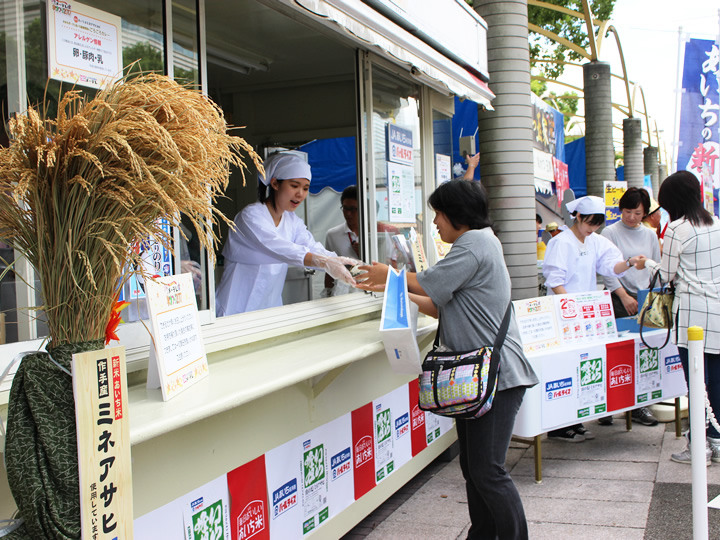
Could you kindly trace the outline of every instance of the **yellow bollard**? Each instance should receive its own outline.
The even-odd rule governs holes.
[[[690,398],[689,409],[690,422],[692,427],[691,439],[692,495],[693,539],[708,539],[707,477],[706,462],[705,398],[704,357],[704,347],[703,343],[704,333],[702,328],[694,326],[688,328],[688,374]]]

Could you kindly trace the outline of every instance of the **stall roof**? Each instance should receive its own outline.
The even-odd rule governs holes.
[[[488,109],[492,109],[491,100],[495,97],[488,85],[465,68],[459,65],[367,5],[362,2],[347,0],[263,0],[269,5],[281,5],[291,9],[286,12],[311,18],[326,27],[347,37],[363,49],[372,50],[409,69],[412,74],[424,83],[462,98],[470,99]]]

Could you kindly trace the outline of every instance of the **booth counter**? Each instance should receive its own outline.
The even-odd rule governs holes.
[[[378,327],[379,300],[365,315],[339,327],[329,320],[323,331],[298,329],[291,340],[275,338],[231,348],[214,348],[212,336],[206,336],[210,375],[170,400],[163,401],[159,389],[146,390],[143,370],[130,374],[129,405],[135,538],[184,538],[193,512],[208,509],[214,501],[225,507],[226,530],[238,527],[246,507],[236,508],[235,501],[244,496],[236,490],[248,485],[271,497],[266,512],[267,538],[339,538],[449,447],[457,439],[452,421],[414,410],[416,377],[391,372]],[[422,354],[431,346],[437,321],[421,316],[418,323],[418,341]],[[306,453],[319,449],[320,483],[301,473]],[[1,516],[10,517],[13,508],[4,469],[0,478]],[[356,473],[366,461],[369,467],[361,479]],[[258,476],[259,459],[264,469]]]
[[[520,437],[534,437],[551,430],[619,413],[684,395],[687,391],[677,347],[670,343],[661,349],[650,349],[643,344],[638,334],[628,334],[603,342],[583,343],[546,353],[532,353],[527,355],[541,383],[528,390],[517,416],[513,434]],[[642,332],[648,344],[659,347],[665,342],[666,330]]]

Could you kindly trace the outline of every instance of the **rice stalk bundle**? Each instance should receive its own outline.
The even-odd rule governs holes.
[[[244,139],[230,135],[221,110],[205,96],[164,76],[149,74],[121,80],[89,99],[78,91],[66,92],[60,102],[56,119],[44,118],[37,108],[30,107],[25,115],[16,116],[9,122],[10,146],[0,149],[0,238],[20,251],[34,267],[42,286],[43,306],[53,346],[103,338],[113,305],[124,282],[134,273],[144,272],[137,246],[151,238],[172,250],[172,241],[159,222],[162,217],[177,227],[183,213],[190,219],[202,245],[213,255],[216,238],[212,225],[227,219],[215,210],[214,203],[227,186],[230,169],[237,166],[244,179],[247,167],[241,156],[242,151],[262,170],[259,157]]]

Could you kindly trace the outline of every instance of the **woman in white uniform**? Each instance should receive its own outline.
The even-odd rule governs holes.
[[[597,290],[596,274],[611,277],[622,277],[626,271],[645,259],[644,254],[624,259],[622,253],[610,240],[595,233],[605,222],[605,203],[600,197],[586,196],[567,203],[567,209],[575,219],[572,226],[551,239],[547,246],[543,267],[548,295],[584,292]],[[548,438],[570,442],[581,442],[587,439],[591,439],[595,436],[581,424],[549,431]]]
[[[344,265],[355,265],[358,261],[345,257],[337,257],[335,253],[325,249],[321,243],[316,242],[303,221],[293,213],[307,196],[312,176],[309,164],[295,154],[280,152],[269,156],[264,163],[265,175],[259,175],[259,201],[244,208],[234,219],[235,229],[231,230],[223,252],[225,267],[216,295],[216,312],[218,317],[282,305],[282,293],[288,265],[316,267],[323,270],[335,278],[352,285],[356,283]]]

